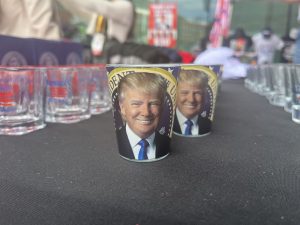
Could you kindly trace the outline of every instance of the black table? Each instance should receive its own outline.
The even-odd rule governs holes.
[[[281,108],[270,105],[265,98],[249,91],[243,85],[243,80],[223,81],[218,101],[212,135],[200,138],[187,138],[174,136],[172,142],[173,153],[163,160],[151,163],[135,163],[122,159],[118,154],[111,112],[106,113],[76,124],[49,124],[45,129],[22,136],[0,136],[0,225],[96,225],[101,224],[148,225],[189,225],[194,224],[231,225],[300,224],[300,146],[299,142],[300,126],[291,120],[291,115]]]

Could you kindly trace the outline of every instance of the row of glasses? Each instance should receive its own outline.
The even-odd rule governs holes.
[[[111,104],[105,67],[104,65],[77,65],[73,66],[41,67],[0,67],[0,134],[11,135],[22,135],[46,127],[46,123],[74,123],[88,119],[93,115],[101,114],[111,109]]]
[[[297,123],[300,123],[300,65],[292,64],[268,64],[264,65],[258,65],[252,66],[248,69],[247,74],[245,81],[245,87],[254,92],[264,96],[268,99],[269,103],[276,106],[283,107],[285,111],[292,114],[292,120]]]

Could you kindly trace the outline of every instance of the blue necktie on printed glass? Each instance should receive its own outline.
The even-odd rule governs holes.
[[[184,135],[192,135],[191,129],[192,131],[193,122],[189,119],[185,121],[186,126],[185,130]]]
[[[141,146],[140,151],[139,149],[138,160],[144,160],[148,159],[147,154],[147,147],[149,146],[149,142],[148,144],[147,140],[143,139],[141,140],[140,140],[138,144]]]

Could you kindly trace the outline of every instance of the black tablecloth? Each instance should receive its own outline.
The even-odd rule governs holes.
[[[134,163],[120,157],[117,150],[111,112],[106,113],[76,124],[49,124],[45,129],[22,136],[0,136],[0,225],[96,225],[100,224],[149,225],[232,224],[242,225],[247,224],[259,225],[264,224],[300,224],[300,146],[299,142],[300,126],[291,120],[291,115],[280,108],[269,104],[265,98],[249,91],[243,85],[243,79],[223,82],[218,100],[212,134],[201,138],[188,138],[173,136],[172,145],[172,154],[162,160],[150,163]]]

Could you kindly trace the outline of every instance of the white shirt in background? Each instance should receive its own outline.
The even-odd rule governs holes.
[[[274,57],[276,50],[280,50],[284,45],[284,43],[276,34],[272,34],[270,38],[264,38],[263,34],[260,33],[256,34],[252,37],[252,38],[254,46],[254,49],[257,55],[257,64],[273,63]]]

